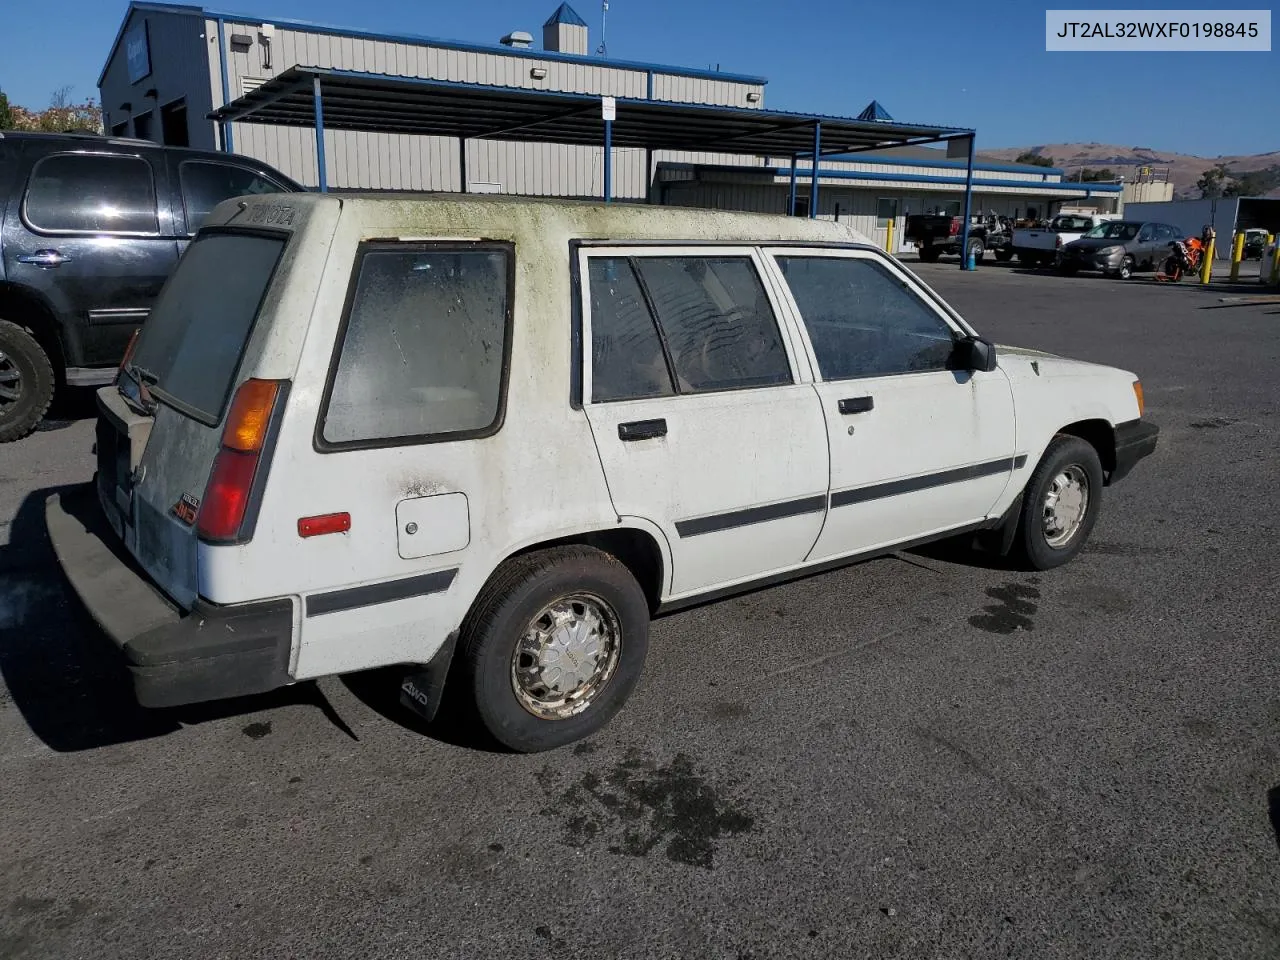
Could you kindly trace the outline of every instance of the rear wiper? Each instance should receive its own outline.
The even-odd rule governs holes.
[[[136,364],[129,364],[129,371],[137,376],[140,382],[150,385],[156,385],[158,382],[158,375]]]

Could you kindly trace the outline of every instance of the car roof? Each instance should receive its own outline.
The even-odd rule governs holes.
[[[421,194],[344,192],[336,194],[308,193],[292,197],[290,202],[311,205],[340,201],[348,213],[372,229],[458,236],[458,232],[494,237],[511,236],[513,223],[542,223],[571,238],[587,241],[723,242],[736,244],[762,242],[870,244],[869,238],[843,223],[772,213],[741,212],[629,202],[604,203],[600,201],[485,194]]]

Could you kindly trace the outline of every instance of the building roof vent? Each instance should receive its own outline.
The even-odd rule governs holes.
[[[877,100],[872,100],[857,117],[858,120],[869,121],[874,121],[893,122],[893,118]]]
[[[530,33],[523,31],[514,31],[502,37],[500,42],[504,45],[509,47],[522,49],[532,47],[533,41],[533,37]]]
[[[554,24],[560,24],[585,28],[589,25],[567,2],[561,4],[552,14],[543,26],[550,26]]]

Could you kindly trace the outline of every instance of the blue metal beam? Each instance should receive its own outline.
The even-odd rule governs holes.
[[[612,121],[607,119],[604,122],[604,164],[603,168],[604,184],[604,203],[612,203]]]
[[[225,20],[220,16],[217,20],[217,36],[219,48],[219,60],[221,79],[222,106],[226,106],[230,101],[230,92],[229,75],[227,65],[227,52],[225,40]],[[222,144],[223,152],[233,152],[234,146],[232,125],[230,121],[225,121],[220,124]]]
[[[974,165],[975,159],[975,137],[971,136],[968,139],[968,158],[967,162],[960,252],[961,270],[969,270],[968,257],[968,244],[972,206]]]
[[[793,154],[791,160],[789,185],[788,216],[795,216],[797,192],[797,156]]]
[[[328,192],[324,133],[323,107],[321,82],[319,77],[314,77],[313,82],[313,93],[315,120],[316,150],[318,173],[319,192],[324,193]]]
[[[814,145],[810,200],[809,217],[812,219],[817,217],[819,186],[819,160],[821,156],[821,121],[814,123]]]

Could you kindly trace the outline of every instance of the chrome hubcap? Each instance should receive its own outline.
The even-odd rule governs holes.
[[[21,373],[12,358],[0,350],[0,409],[16,402],[20,399],[22,387],[22,380]]]
[[[1048,546],[1062,548],[1073,538],[1080,528],[1088,510],[1090,493],[1088,477],[1082,468],[1076,465],[1070,465],[1063,469],[1051,482],[1046,493],[1042,507],[1042,528]]]
[[[587,709],[615,672],[620,656],[621,632],[617,616],[610,605],[596,596],[583,594],[559,599],[548,605],[531,620],[517,644],[512,658],[511,677],[513,689],[521,705],[532,714],[543,719],[566,719]]]

